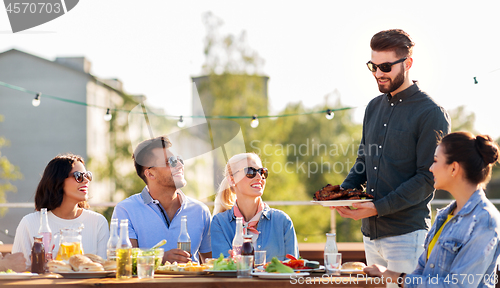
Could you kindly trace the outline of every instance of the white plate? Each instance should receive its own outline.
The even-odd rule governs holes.
[[[267,279],[291,279],[291,277],[302,277],[307,276],[310,274],[308,272],[290,273],[277,273],[259,272],[253,272],[252,275],[260,278]]]
[[[203,272],[208,272],[215,275],[215,276],[220,277],[236,277],[237,275],[237,270],[206,270]]]
[[[353,203],[360,203],[373,201],[373,199],[362,199],[358,200],[340,200],[320,201],[310,201],[312,202],[326,207],[345,206],[352,206]]]
[[[366,274],[362,271],[364,270],[352,269],[341,269],[341,274]]]
[[[1,273],[0,276],[0,280],[15,279],[28,279],[35,276],[39,276],[38,275],[37,273]]]
[[[309,269],[294,269],[294,271],[299,272],[325,272],[325,267],[322,265],[321,264],[319,268]]]
[[[79,278],[77,279],[84,278],[104,278],[112,274],[117,273],[114,271],[97,271],[93,272],[53,272],[59,274],[65,278]]]
[[[176,275],[205,275],[210,273],[207,271],[171,271],[161,270],[157,270],[156,269],[155,274],[159,274]]]

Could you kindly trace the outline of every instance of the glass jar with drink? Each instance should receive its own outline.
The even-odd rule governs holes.
[[[57,253],[56,260],[63,260],[68,261],[71,256],[79,254],[84,254],[82,246],[82,239],[81,232],[83,228],[83,225],[77,228],[69,228],[61,229],[59,234],[60,242],[59,249]]]
[[[43,243],[43,235],[39,235],[34,237],[34,243],[31,252],[31,272],[34,273],[43,274],[45,271],[45,251]]]

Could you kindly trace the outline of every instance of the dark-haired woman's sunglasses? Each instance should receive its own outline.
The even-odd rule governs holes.
[[[243,170],[245,172],[246,176],[246,177],[251,179],[256,177],[257,173],[259,173],[263,179],[267,179],[268,175],[268,169],[266,168],[261,168],[257,169],[252,167],[248,167],[244,168],[235,172],[236,173]]]
[[[406,60],[408,58],[406,57],[393,62],[388,62],[380,64],[375,64],[370,61],[366,63],[366,64],[368,68],[371,72],[376,72],[377,68],[377,66],[380,70],[382,72],[386,73],[391,72],[393,64],[394,65],[400,63]]]
[[[80,183],[84,181],[84,177],[90,181],[92,181],[92,173],[90,171],[84,172],[77,171],[73,173],[73,175],[75,179],[78,183]]]

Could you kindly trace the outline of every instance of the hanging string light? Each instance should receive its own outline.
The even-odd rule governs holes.
[[[185,116],[165,115],[147,112],[156,117],[173,118],[180,120],[176,123],[180,127],[184,127],[185,123],[182,117],[186,117],[194,119],[226,119],[230,120],[235,119],[247,119],[251,118],[251,127],[254,128],[258,127],[259,123],[258,115],[249,116],[245,115],[236,116],[232,115],[195,115]],[[141,114],[141,113],[124,109],[110,108],[75,100],[65,98],[46,94],[44,94],[44,98],[60,101],[73,104],[101,109],[106,109],[106,113],[104,116],[104,120],[109,121],[112,119],[111,111],[128,113]],[[335,111],[341,111],[354,109],[358,107],[344,107],[342,108],[331,109],[325,110],[294,113],[275,115],[261,115],[259,118],[266,118],[274,120],[279,118],[306,115],[321,114],[327,112],[326,119],[332,119]],[[35,94],[36,95],[31,104],[36,107],[40,105],[40,101],[42,93],[40,92],[33,91],[17,86],[0,81],[0,86],[23,92],[31,95]]]
[[[473,77],[474,80],[474,84],[478,84],[478,82],[476,78],[477,77]]]
[[[257,115],[254,115],[252,118],[250,125],[253,128],[255,128],[259,126],[259,121],[257,117]]]
[[[326,116],[325,114],[326,119],[330,120],[334,118],[334,113],[331,109],[327,109]]]
[[[38,107],[40,105],[41,101],[40,99],[41,93],[37,93],[35,97],[32,101],[32,105],[35,107]]]
[[[181,128],[183,128],[185,126],[185,122],[183,121],[183,117],[181,114],[179,121],[177,122],[177,126]]]
[[[112,118],[112,114],[110,112],[110,108],[107,108],[107,111],[105,115],[104,116],[104,120],[106,121],[110,121]]]

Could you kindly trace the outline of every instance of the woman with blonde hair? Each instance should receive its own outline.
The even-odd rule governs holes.
[[[438,211],[434,224],[427,235],[425,242],[425,252],[420,256],[416,269],[410,274],[401,273],[388,270],[384,267],[376,264],[365,268],[364,271],[371,276],[384,277],[388,282],[396,283],[401,287],[494,287],[498,280],[495,274],[500,251],[500,213],[487,198],[483,189],[491,177],[492,166],[499,160],[499,147],[488,135],[476,135],[466,132],[457,132],[446,135],[440,142],[435,151],[434,162],[429,170],[433,173],[435,189],[447,190],[456,200],[446,207]]]
[[[225,166],[224,177],[221,183],[216,197],[211,229],[212,254],[216,257],[221,253],[228,258],[236,230],[236,217],[243,217],[244,234],[252,235],[254,250],[265,250],[268,261],[273,257],[277,257],[283,261],[288,253],[298,258],[298,245],[292,220],[287,214],[280,210],[271,208],[261,200],[269,173],[267,168],[263,168],[261,160],[256,153],[242,153],[232,157]]]

